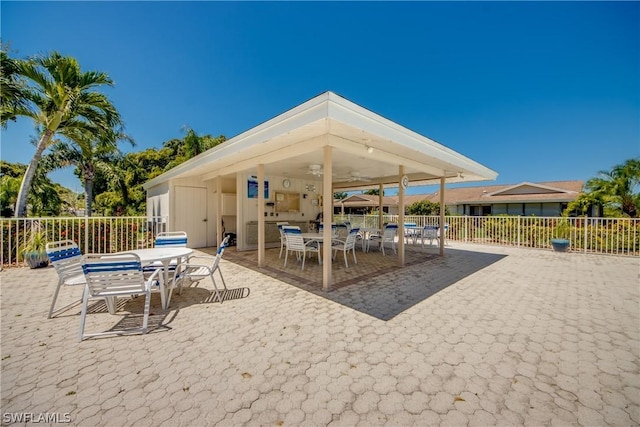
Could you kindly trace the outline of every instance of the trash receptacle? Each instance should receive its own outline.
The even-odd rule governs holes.
[[[230,232],[224,234],[225,238],[228,236],[229,236],[228,246],[235,246],[236,244],[236,233],[232,233]]]

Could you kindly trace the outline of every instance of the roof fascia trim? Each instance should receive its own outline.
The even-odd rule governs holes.
[[[183,173],[195,168],[202,166],[210,161],[222,158],[229,151],[236,153],[290,131],[327,117],[327,105],[328,93],[324,93],[316,97],[230,139],[183,163],[143,184],[145,190],[168,180],[179,177]]]

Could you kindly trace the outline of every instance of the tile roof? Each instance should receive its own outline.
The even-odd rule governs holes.
[[[445,205],[480,203],[484,204],[491,203],[540,202],[546,201],[567,202],[574,200],[582,191],[583,181],[579,180],[571,181],[554,181],[533,183],[528,181],[517,184],[451,188],[445,188]],[[357,194],[345,199],[345,206],[375,206],[378,202],[378,196]],[[440,200],[439,192],[427,194],[405,195],[405,205],[409,205],[418,201],[427,200],[438,204]],[[385,196],[382,203],[386,206],[393,206],[398,204],[398,196]]]
[[[454,188],[449,188],[445,190],[445,205],[468,203],[499,203],[533,201],[572,201],[582,192],[583,181],[575,181],[560,181],[533,183],[525,182],[515,185],[501,185]],[[439,193],[425,195],[425,198],[433,202],[439,202]],[[522,192],[517,192],[518,188]]]
[[[345,199],[343,199],[345,206],[356,207],[377,206],[379,202],[379,195],[355,194],[350,196]],[[395,206],[399,203],[397,197],[393,196],[383,196],[383,206]],[[341,201],[337,200],[333,204],[339,206]]]

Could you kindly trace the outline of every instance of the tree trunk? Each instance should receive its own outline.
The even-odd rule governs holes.
[[[93,189],[93,185],[95,177],[95,169],[93,163],[89,161],[81,163],[82,173],[85,191],[85,216],[92,216]]]
[[[92,216],[92,209],[93,187],[93,180],[91,179],[87,179],[86,178],[84,188],[85,186],[85,216],[89,217]]]
[[[125,182],[121,181],[120,183],[120,187],[122,195],[123,203],[126,207],[130,204],[130,200],[128,188]]]
[[[36,171],[39,162],[42,156],[43,151],[47,148],[54,132],[47,129],[42,135],[39,141],[34,155],[25,172],[18,195],[14,215],[16,217],[27,217],[27,200]]]
[[[622,200],[621,205],[623,213],[627,214],[628,216],[632,218],[636,218],[637,216],[636,206],[635,205],[630,197],[622,197]]]

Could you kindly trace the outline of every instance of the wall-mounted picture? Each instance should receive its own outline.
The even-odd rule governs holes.
[[[258,198],[258,181],[256,176],[249,176],[248,181],[248,185],[247,190],[248,198]],[[264,184],[264,198],[267,199],[269,198],[269,181],[265,179]]]

